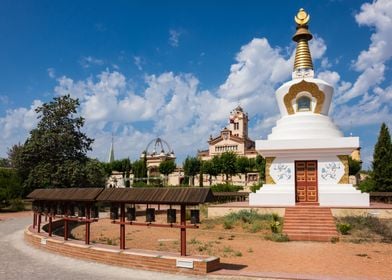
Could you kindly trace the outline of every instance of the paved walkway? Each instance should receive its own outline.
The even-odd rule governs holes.
[[[163,280],[168,279],[172,280],[187,279],[203,279],[200,277],[192,277],[140,270],[122,268],[86,261],[82,261],[50,253],[36,249],[26,244],[23,239],[23,231],[26,226],[31,223],[32,219],[29,215],[29,217],[22,217],[0,220],[0,279],[8,280],[9,279],[16,279],[20,280],[27,279],[31,280],[54,279],[96,280],[105,279],[146,279],[151,280],[156,279]]]

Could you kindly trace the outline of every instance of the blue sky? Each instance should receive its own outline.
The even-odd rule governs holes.
[[[86,119],[86,133],[96,139],[91,156],[106,161],[112,132],[115,136],[115,158],[129,157],[134,161],[151,139],[160,136],[169,142],[178,156],[178,164],[188,155],[195,155],[198,149],[206,149],[209,134],[215,135],[226,125],[229,112],[240,102],[251,118],[250,133],[253,139],[266,138],[278,117],[278,111],[273,91],[290,78],[294,45],[291,38],[295,30],[293,18],[299,8],[304,7],[311,15],[310,29],[315,36],[311,46],[316,75],[335,85],[334,103],[330,115],[345,133],[360,136],[365,163],[369,163],[380,125],[384,120],[391,128],[392,100],[390,61],[392,54],[392,1],[267,1],[112,1],[12,1],[2,0],[0,6],[0,157],[6,156],[7,148],[14,144],[25,140],[29,130],[36,125],[34,108],[60,94],[68,93],[81,99],[81,113]]]

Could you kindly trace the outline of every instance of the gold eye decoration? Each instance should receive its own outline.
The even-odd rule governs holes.
[[[306,25],[308,23],[310,19],[310,16],[302,7],[298,12],[294,19],[295,19],[295,22],[299,25]]]

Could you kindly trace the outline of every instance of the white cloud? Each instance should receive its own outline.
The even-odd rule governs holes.
[[[363,25],[375,28],[375,32],[371,35],[371,43],[368,49],[361,52],[357,60],[354,64],[355,68],[359,71],[363,71],[369,67],[371,67],[376,64],[381,64],[392,57],[392,1],[388,0],[379,0],[372,3],[366,3],[362,5],[360,13],[355,16],[355,18],[359,25]]]
[[[318,75],[318,78],[325,81],[335,88],[336,88],[336,86],[340,80],[340,76],[337,72],[333,71],[331,71],[327,70],[327,71],[320,72]]]
[[[34,100],[30,108],[19,108],[6,111],[6,115],[0,119],[0,137],[2,145],[0,145],[0,155],[5,156],[8,148],[17,143],[23,143],[25,140],[29,131],[35,127],[37,123],[35,109],[43,103],[38,100]]]
[[[335,110],[335,120],[342,126],[360,126],[374,124],[379,124],[392,119],[391,92],[391,83],[389,82],[386,89],[381,88],[380,84],[385,81],[386,65],[390,60],[392,56],[392,1],[379,0],[371,3],[366,3],[361,6],[361,11],[355,17],[358,24],[367,26],[374,27],[370,44],[367,50],[361,51],[357,58],[353,63],[354,69],[360,73],[354,83],[342,81],[338,87],[337,95],[335,100],[337,107]]]
[[[169,32],[169,44],[173,47],[177,47],[179,46],[179,42],[180,36],[181,36],[183,32],[178,30],[170,29]]]
[[[273,86],[282,81],[287,80],[291,73],[292,65],[291,60],[287,60],[280,54],[279,49],[275,49],[270,46],[267,39],[263,38],[255,38],[249,43],[243,46],[236,57],[237,64],[231,65],[230,73],[224,84],[220,86],[219,92],[222,97],[235,100],[249,97],[257,93],[266,97],[270,96],[273,97]]]
[[[82,67],[85,68],[89,68],[95,65],[97,65],[99,66],[104,64],[104,60],[96,58],[91,56],[86,56],[88,57],[82,57],[79,62]]]
[[[53,68],[48,68],[47,71],[49,77],[53,79],[57,77],[56,76],[55,69]]]
[[[319,59],[323,57],[327,49],[327,47],[324,41],[321,37],[315,36],[314,37],[309,43],[309,47],[313,61]]]

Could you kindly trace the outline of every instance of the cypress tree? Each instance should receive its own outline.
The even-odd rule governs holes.
[[[375,185],[374,191],[378,191],[383,192],[392,191],[392,148],[391,137],[388,128],[384,122],[381,127],[377,142],[375,146],[372,165],[373,169],[373,178]]]

